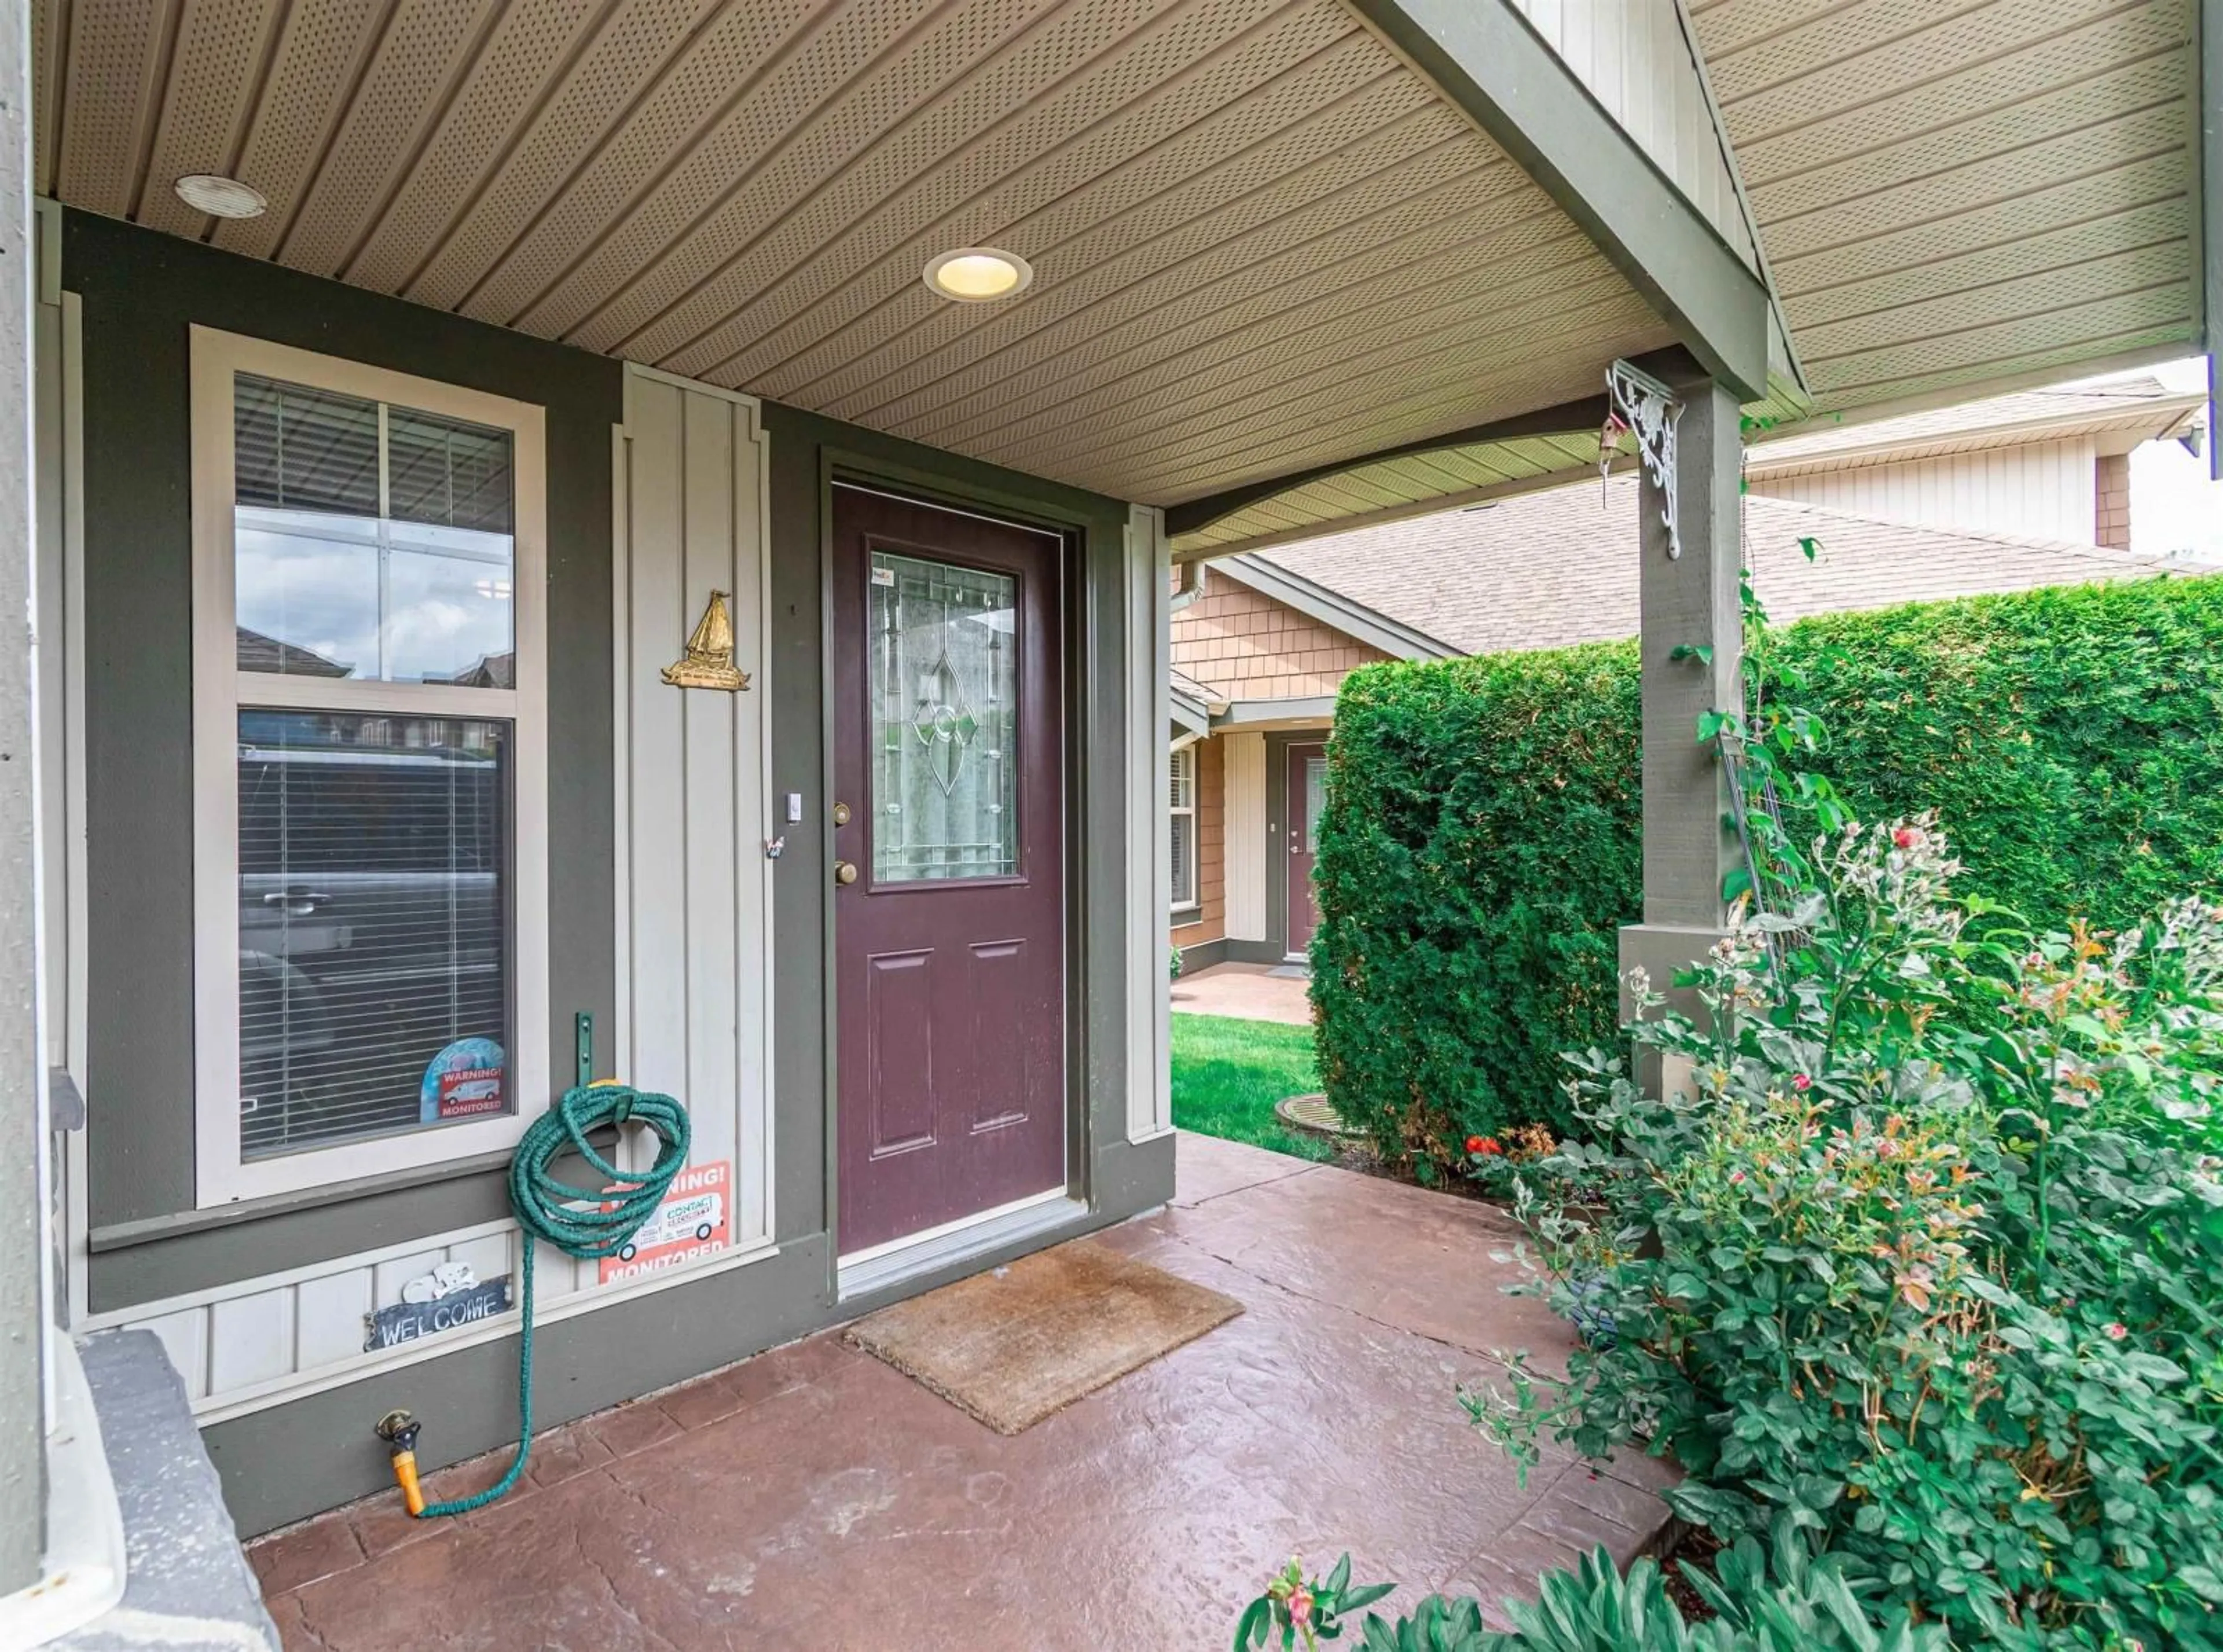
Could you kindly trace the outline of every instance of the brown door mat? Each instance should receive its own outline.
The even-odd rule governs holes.
[[[1001,1435],[1017,1435],[1054,1412],[1241,1314],[1240,1302],[1085,1239],[1072,1241],[875,1312],[848,1329],[844,1339],[912,1378]]]

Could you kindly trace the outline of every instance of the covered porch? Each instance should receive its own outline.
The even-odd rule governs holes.
[[[1746,430],[1937,399],[2213,340],[2221,158],[2198,169],[2200,75],[2218,84],[2216,0],[2094,9],[2069,0],[1974,0],[1939,20],[1765,0],[1607,9],[1481,0],[57,0],[17,9],[0,52],[4,526],[27,554],[0,576],[0,603],[32,616],[1,695],[0,812],[0,1052],[20,1081],[0,1139],[0,1602],[66,1575],[74,1611],[114,1608],[128,1572],[86,1493],[80,1339],[149,1332],[241,1534],[286,1529],[390,1485],[381,1416],[413,1409],[428,1472],[483,1461],[517,1436],[520,1332],[537,1316],[535,1470],[510,1500],[432,1532],[357,1508],[273,1542],[263,1576],[297,1636],[336,1645],[432,1579],[452,1597],[445,1632],[493,1643],[528,1593],[558,1634],[807,1644],[806,1607],[885,1632],[958,1569],[1035,1645],[1090,1591],[1093,1548],[1179,1580],[1156,1631],[1190,1641],[1263,1556],[1345,1541],[1407,1583],[1483,1592],[1596,1535],[1626,1553],[1655,1520],[1642,1486],[1556,1462],[1523,1494],[1469,1440],[1450,1394],[1507,1325],[1480,1211],[1176,1146],[1167,1086],[1168,613],[1187,563],[1621,468],[1642,473],[1646,909],[1623,953],[1663,979],[1718,933],[1735,846],[1700,716],[1739,707],[1739,476]],[[821,1335],[873,1309],[1091,1233],[1244,1296],[1244,1318],[1013,1442],[969,1442],[932,1399]],[[596,1080],[677,1099],[690,1145],[669,1165],[627,1100],[590,1138],[612,1159],[572,1204],[621,1203],[635,1177],[684,1172],[650,1243],[597,1256],[512,1203],[511,1159]],[[1056,1530],[1069,1542],[1047,1570],[998,1569]],[[1375,1456],[1414,1467],[1412,1502],[1372,1485]],[[1351,1379],[1313,1457],[1304,1419]],[[2062,104],[2100,137],[2049,147]],[[1053,1509],[1061,1476],[1099,1494]]]

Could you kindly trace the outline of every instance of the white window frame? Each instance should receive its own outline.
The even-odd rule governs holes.
[[[1185,898],[1170,898],[1169,912],[1179,914],[1200,909],[1200,847],[1197,822],[1200,772],[1197,743],[1192,737],[1170,747],[1166,782],[1169,791],[1168,811],[1169,841],[1171,820],[1183,816],[1190,821],[1188,867],[1190,888]],[[1174,770],[1183,765],[1186,759],[1188,804],[1185,807],[1174,806],[1170,801],[1170,786]]]
[[[545,608],[545,420],[541,406],[197,325],[191,329],[195,889],[195,1188],[199,1209],[426,1166],[510,1148],[550,1101]],[[241,1157],[237,884],[237,712],[240,705],[501,720],[512,724],[513,933],[509,936],[513,1022],[508,1036],[514,1113],[249,1161]],[[234,385],[242,372],[507,430],[513,435],[514,561],[512,581],[517,687],[511,690],[242,672],[237,668],[236,621]]]

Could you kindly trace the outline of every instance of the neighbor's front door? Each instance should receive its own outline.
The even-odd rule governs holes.
[[[1064,861],[1061,540],[1050,533],[857,488],[836,487],[833,499],[839,1252],[846,1256],[1067,1184],[1063,933]]]
[[[1324,745],[1291,745],[1287,750],[1287,817],[1288,825],[1287,868],[1287,952],[1292,958],[1305,955],[1319,920],[1313,876],[1317,849],[1319,822],[1326,795],[1326,757]]]

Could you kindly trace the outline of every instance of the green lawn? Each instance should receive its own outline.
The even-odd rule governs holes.
[[[1288,1096],[1319,1090],[1311,1028],[1269,1022],[1176,1012],[1170,1018],[1171,1093],[1174,1120],[1177,1127],[1317,1160],[1331,1159],[1333,1146],[1321,1137],[1290,1132],[1273,1116],[1274,1103]]]

